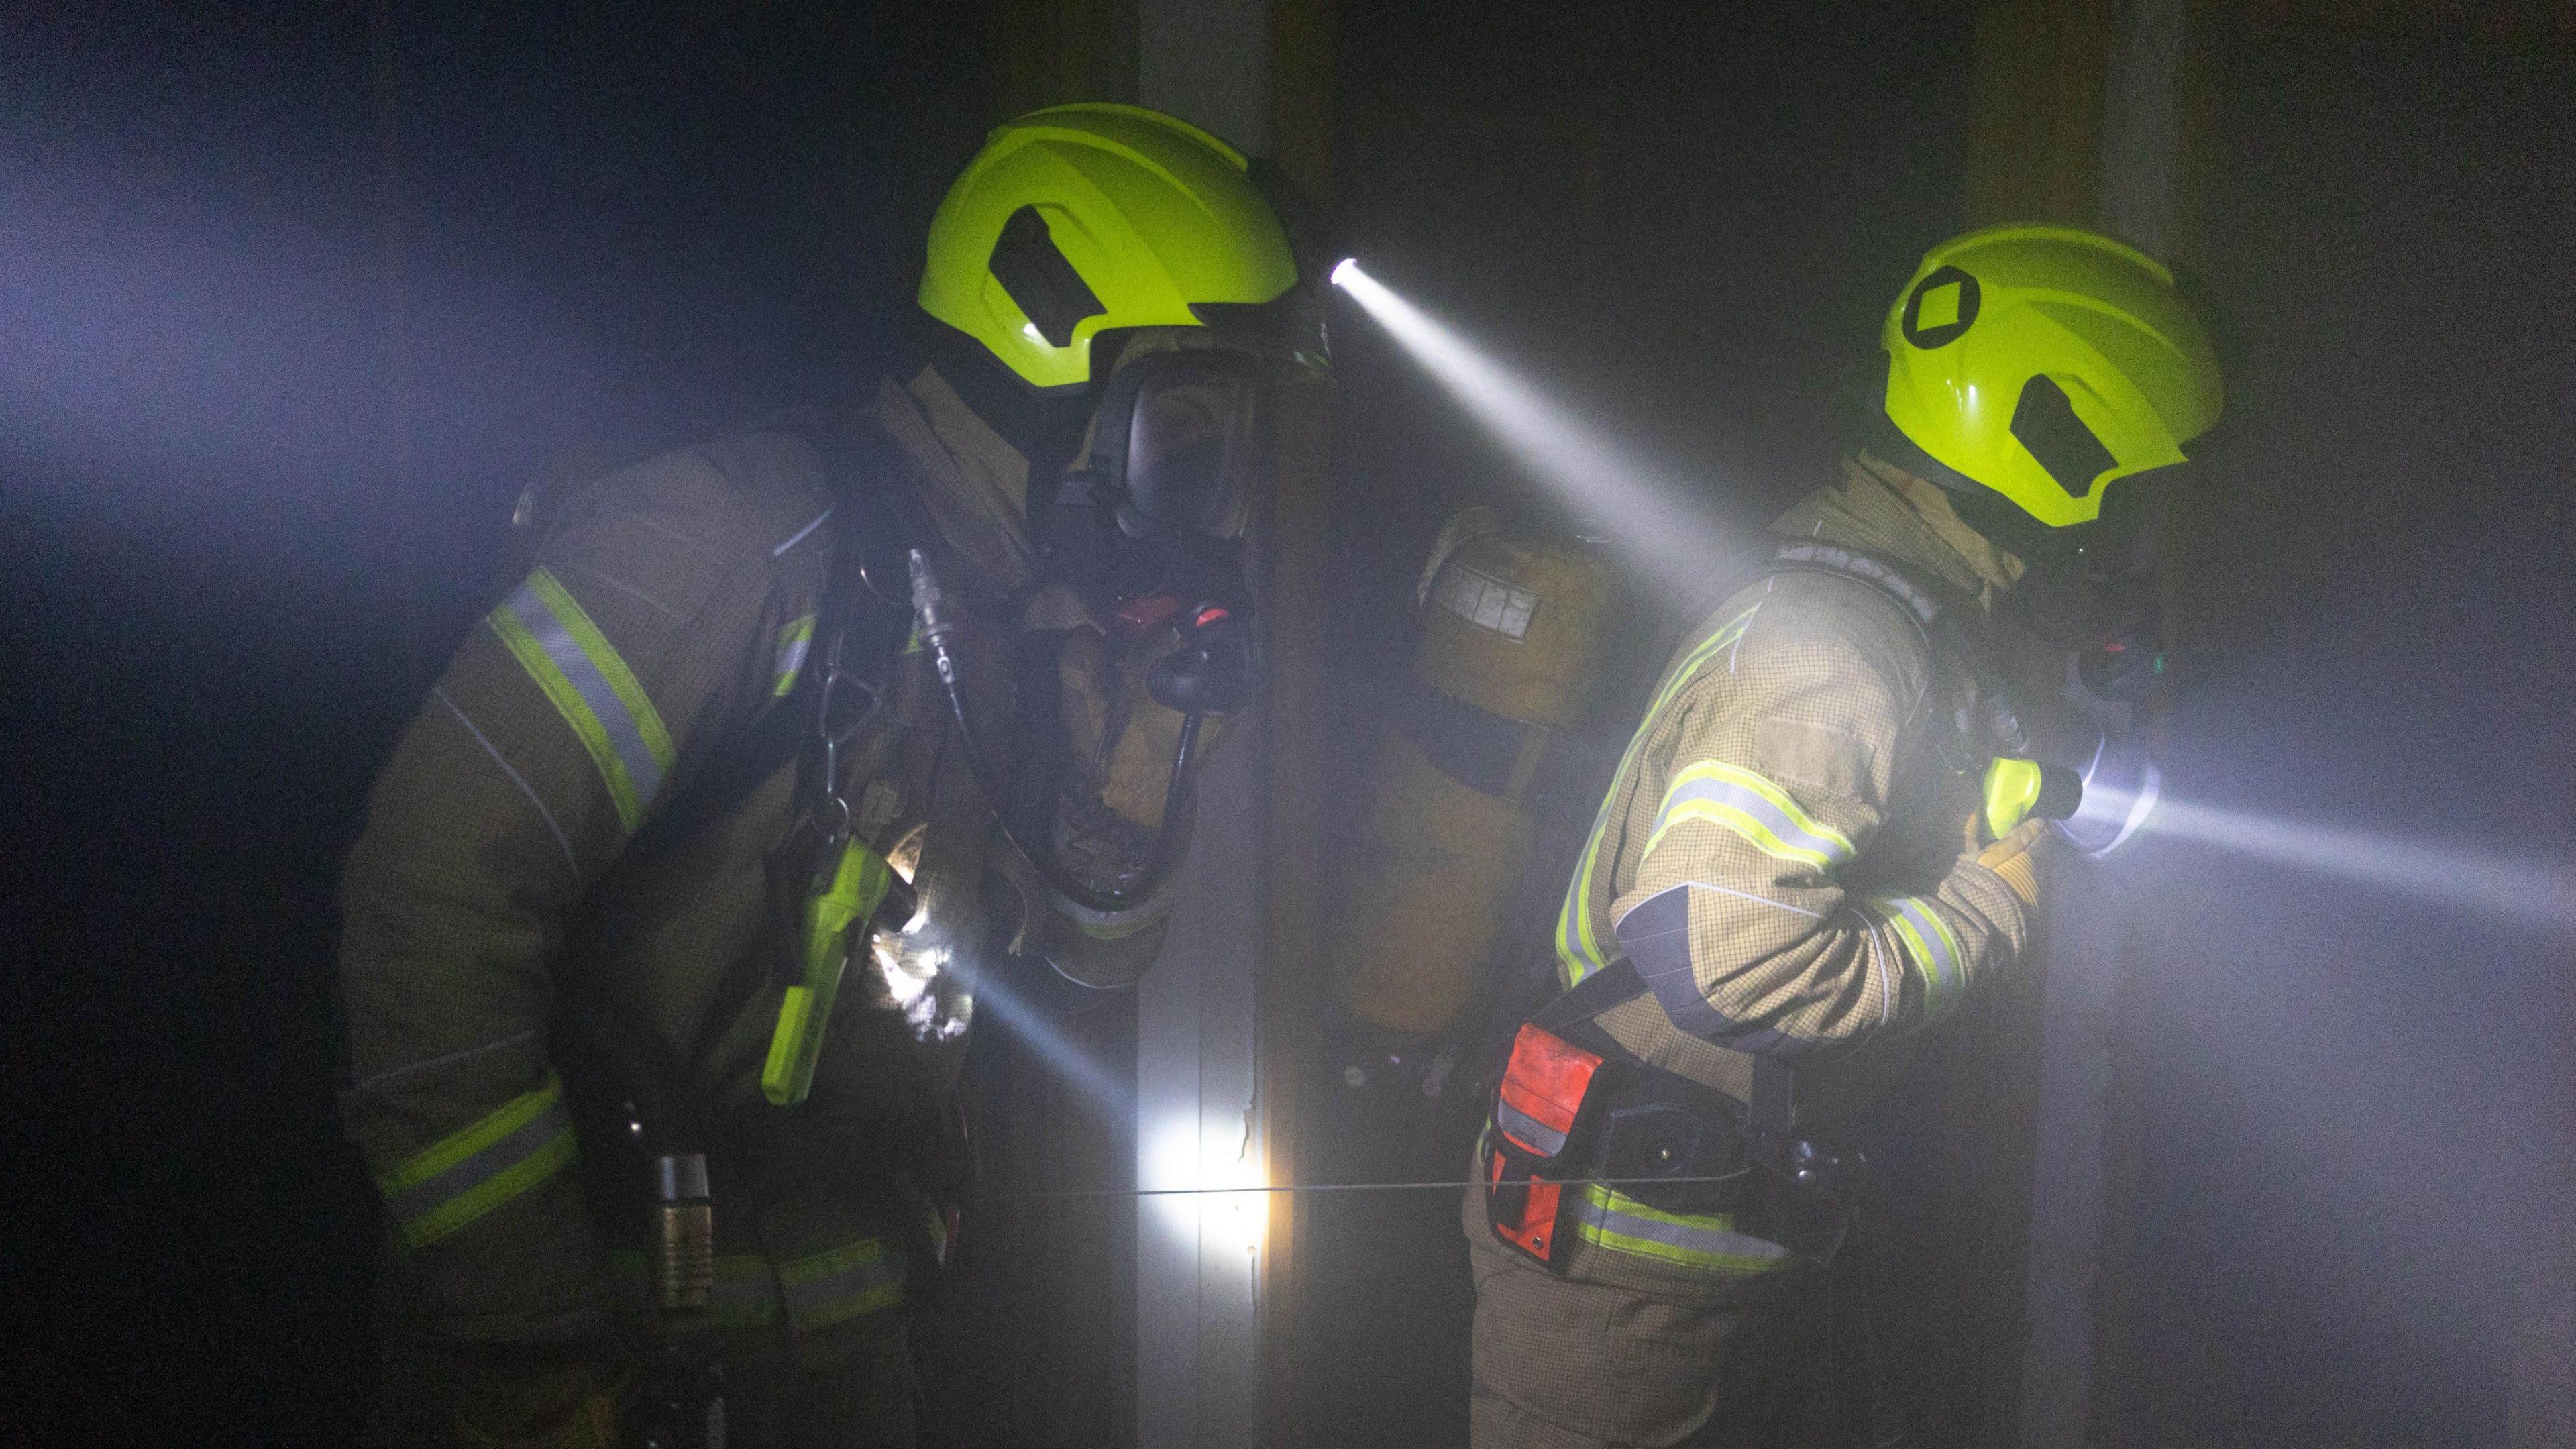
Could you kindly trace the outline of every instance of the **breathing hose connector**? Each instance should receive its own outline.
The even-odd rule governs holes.
[[[913,612],[923,644],[931,650],[944,685],[956,684],[954,656],[949,644],[959,626],[952,601],[940,578],[922,550],[909,550],[908,566]]]

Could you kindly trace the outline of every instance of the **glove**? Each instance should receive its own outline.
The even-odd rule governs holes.
[[[616,1449],[636,1377],[631,1367],[616,1363],[601,1345],[492,1345],[463,1346],[448,1352],[445,1375],[455,1440],[461,1449]]]
[[[1986,840],[1983,811],[1971,813],[1965,829],[1965,853],[1972,854],[1976,863],[1996,873],[2028,908],[2038,907],[2038,885],[2032,853],[2050,823],[2038,818],[2026,819],[1998,840]]]

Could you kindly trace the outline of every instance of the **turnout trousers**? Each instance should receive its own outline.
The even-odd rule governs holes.
[[[1796,1259],[1742,1268],[1669,1262],[1600,1245],[1591,1235],[1565,1244],[1568,1271],[1559,1275],[1500,1243],[1490,1226],[1483,1187],[1466,1192],[1462,1217],[1477,1294],[1472,1343],[1471,1443],[1474,1449],[1640,1449],[1646,1446],[1800,1446],[1831,1445],[1825,1272]]]

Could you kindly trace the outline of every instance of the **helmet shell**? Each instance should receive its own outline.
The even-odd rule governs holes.
[[[1037,111],[998,127],[945,196],[932,222],[918,301],[931,315],[974,338],[1024,381],[1041,388],[1071,387],[1091,380],[1091,341],[1101,331],[1131,327],[1202,325],[1192,305],[1272,302],[1297,282],[1297,271],[1282,223],[1249,177],[1246,157],[1207,133],[1162,113],[1127,105],[1084,102]],[[1026,308],[1006,277],[1061,277],[1066,264],[1077,279],[1048,304]],[[1056,258],[1014,254],[1051,246]],[[1042,241],[1022,212],[1044,222]]]
[[[2183,445],[2215,425],[2223,406],[2220,369],[2208,335],[2160,263],[2129,246],[2085,230],[2015,224],[1967,233],[1929,251],[1886,319],[1881,338],[1889,362],[1883,407],[1889,422],[1930,458],[2052,528],[2099,519],[2106,490],[2124,476],[2184,462]]]

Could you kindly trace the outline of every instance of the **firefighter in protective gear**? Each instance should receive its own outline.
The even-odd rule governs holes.
[[[1185,777],[1133,767],[1180,719],[1145,684],[1232,658],[1219,624],[1240,621],[1242,535],[1259,487],[1269,395],[1322,365],[1309,288],[1261,178],[1221,141],[1153,111],[1093,104],[1042,111],[999,128],[942,204],[929,239],[917,362],[838,415],[799,416],[615,472],[548,503],[523,498],[529,569],[459,648],[380,777],[345,873],[342,980],[354,1075],[343,1110],[388,1206],[389,1386],[375,1438],[479,1446],[613,1445],[653,1414],[723,1412],[733,1444],[910,1444],[913,1392],[898,1308],[936,1272],[954,1227],[942,1151],[979,961],[1105,990],[1134,981],[1160,948],[1161,903],[1140,865],[1167,827],[1186,830]],[[999,759],[968,769],[955,712],[913,638],[906,558],[945,577],[942,627],[963,656],[961,695]],[[988,876],[1062,881],[1097,907],[1068,922],[1042,886],[987,920]]]
[[[2015,624],[2074,648],[2134,627],[2147,551],[2139,504],[2219,413],[2219,375],[2207,338],[2158,263],[2109,239],[2059,227],[2005,227],[1965,235],[1929,254],[1887,320],[1874,440],[1845,457],[1842,477],[1780,518],[1767,557],[1734,572],[1664,672],[1569,883],[1554,943],[1561,993],[1522,1027],[1485,1130],[1464,1211],[1475,1275],[1473,1440],[1480,1448],[1845,1442],[1814,1418],[1824,1371],[1791,1347],[1815,1317],[1859,1192],[1833,1131],[1901,1071],[1916,1041],[2020,962],[2038,903],[2034,819],[1992,837],[1979,806],[1993,630]]]

